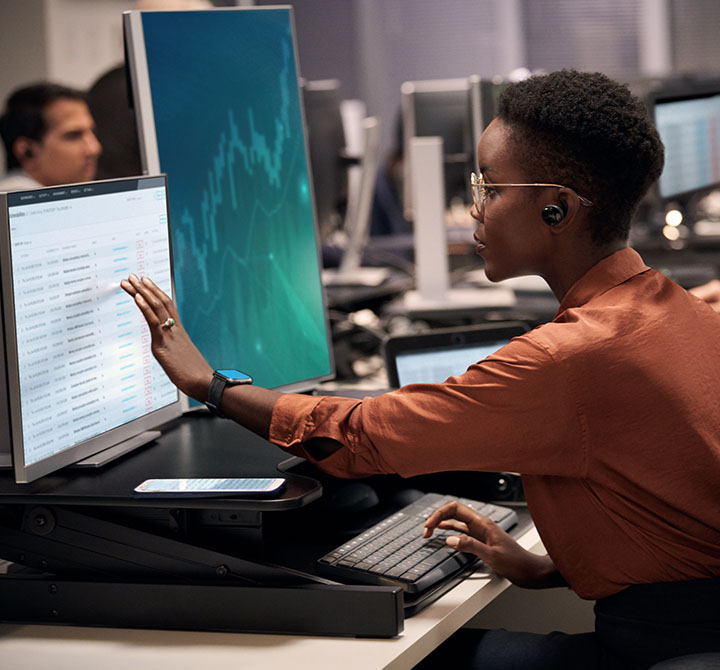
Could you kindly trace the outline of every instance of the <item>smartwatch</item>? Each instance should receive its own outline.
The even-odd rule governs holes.
[[[251,384],[253,380],[249,375],[234,369],[223,369],[214,371],[213,378],[208,391],[207,400],[205,404],[212,414],[221,418],[225,418],[225,414],[222,412],[221,407],[222,396],[226,387],[244,384]]]

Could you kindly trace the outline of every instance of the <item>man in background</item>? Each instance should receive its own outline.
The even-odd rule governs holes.
[[[94,133],[95,125],[83,93],[74,89],[50,83],[39,83],[16,90],[8,98],[0,123],[0,132],[6,151],[7,175],[0,182],[0,191],[23,189],[94,180],[97,170],[97,160],[103,150]]]

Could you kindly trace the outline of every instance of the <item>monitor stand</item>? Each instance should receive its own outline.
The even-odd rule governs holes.
[[[113,461],[131,451],[157,439],[161,436],[161,431],[146,431],[125,441],[97,453],[68,467],[75,468],[99,468]]]
[[[378,286],[386,280],[390,273],[386,267],[361,267],[362,257],[368,240],[371,221],[371,211],[375,185],[375,180],[379,162],[379,150],[380,130],[378,120],[374,117],[368,117],[363,122],[364,142],[360,166],[351,167],[348,172],[348,210],[345,222],[345,230],[348,236],[347,244],[338,270],[329,269],[323,270],[322,281],[327,286]]]
[[[449,285],[448,244],[444,213],[443,142],[441,137],[414,137],[410,143],[410,153],[414,219],[415,273],[416,290],[407,292],[404,297],[403,308],[407,313],[430,312],[437,313],[513,306],[517,303],[514,291],[506,288],[494,287],[450,289]]]
[[[409,291],[404,295],[403,306],[408,313],[423,312],[451,312],[459,310],[467,310],[514,307],[518,301],[513,290],[497,287],[499,288],[468,288],[448,289],[438,296],[427,295],[417,291]]]

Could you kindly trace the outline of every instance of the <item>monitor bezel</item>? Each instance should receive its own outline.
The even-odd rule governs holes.
[[[167,180],[164,175],[145,175],[139,176],[13,191],[0,194],[0,269],[2,304],[2,337],[4,369],[2,394],[7,393],[9,426],[5,427],[9,437],[16,483],[26,483],[78,462],[171,421],[182,415],[181,394],[176,390],[176,400],[168,405],[69,447],[54,455],[30,464],[25,462],[20,395],[20,388],[13,277],[12,279],[8,199],[9,195],[31,191],[53,190],[86,185],[96,186],[103,183],[132,182],[162,178],[167,192]],[[170,244],[170,271],[173,296],[175,291],[170,226],[168,225],[168,237]],[[166,211],[168,211],[168,199],[166,198]]]
[[[650,91],[646,97],[646,105],[649,109],[654,124],[660,136],[660,131],[657,123],[656,112],[658,104],[679,102],[720,96],[720,82],[706,83],[689,82],[684,84],[676,84],[670,87],[663,87]],[[684,200],[694,196],[702,196],[720,187],[720,181],[708,184],[704,186],[675,192],[668,195],[662,194],[660,190],[660,178],[658,178],[651,191],[655,199],[660,203],[667,203]]]
[[[130,10],[123,12],[124,36],[134,103],[143,171],[152,173],[161,171],[158,145],[155,127],[154,114],[142,19],[143,14],[159,13],[250,12],[287,11],[289,16],[300,108],[306,162],[313,219],[319,284],[323,303],[329,372],[319,376],[275,386],[274,390],[285,392],[301,392],[315,389],[322,382],[334,379],[336,375],[334,352],[328,309],[327,291],[322,281],[322,258],[321,241],[317,209],[314,192],[314,183],[310,159],[307,121],[302,96],[300,67],[293,6],[280,4],[257,7],[221,7],[191,10]],[[190,407],[188,396],[182,395],[183,411],[204,410],[204,406]]]

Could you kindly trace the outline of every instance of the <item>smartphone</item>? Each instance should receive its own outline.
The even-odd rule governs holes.
[[[181,496],[213,496],[217,497],[241,495],[246,496],[262,496],[269,495],[282,491],[287,481],[282,478],[188,478],[186,479],[148,479],[134,489],[136,493],[147,494]]]

